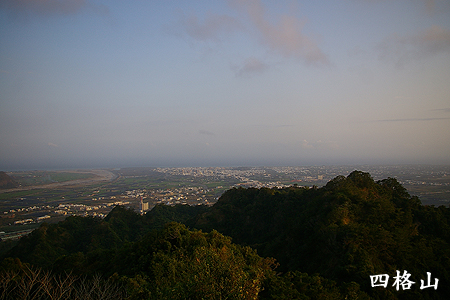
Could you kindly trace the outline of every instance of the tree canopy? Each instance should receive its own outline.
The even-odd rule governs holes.
[[[116,207],[105,219],[71,217],[57,224],[45,224],[20,241],[3,259],[4,270],[12,269],[11,259],[15,257],[32,266],[61,273],[69,271],[78,276],[101,274],[125,287],[127,299],[345,299],[444,299],[450,292],[450,208],[423,206],[417,197],[410,196],[405,188],[393,177],[375,182],[368,173],[355,171],[346,177],[338,176],[320,188],[291,187],[279,189],[234,188],[225,192],[213,207],[158,206],[144,216],[122,207]],[[411,289],[397,291],[392,285],[397,271],[407,271],[415,283]],[[391,279],[388,287],[371,287],[370,275],[388,274]],[[438,289],[420,289],[420,280],[427,280],[427,271],[440,280]]]

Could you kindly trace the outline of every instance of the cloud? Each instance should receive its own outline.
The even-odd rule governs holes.
[[[215,133],[205,130],[199,130],[199,134],[213,136],[215,135]]]
[[[449,4],[450,3],[446,0],[422,0],[425,6],[426,12],[431,15],[436,13],[440,13],[444,11],[448,11],[450,7]]]
[[[450,108],[442,108],[440,109],[435,109],[432,111],[438,111],[448,113],[450,113]]]
[[[49,142],[48,145],[48,146],[53,147],[54,147],[58,148],[59,146],[53,143]]]
[[[196,40],[201,41],[206,41],[210,40],[219,41],[220,36],[233,33],[240,30],[241,26],[239,21],[231,16],[215,14],[208,14],[205,19],[201,21],[195,15],[187,16],[183,14],[180,19],[176,27],[175,31],[180,31],[184,34]]]
[[[288,58],[299,58],[310,64],[328,64],[328,60],[326,56],[319,47],[317,43],[313,38],[309,37],[303,33],[303,28],[305,23],[294,16],[288,15],[281,15],[279,20],[276,24],[272,24],[269,20],[264,7],[260,0],[238,0],[233,2],[235,6],[245,11],[259,36],[260,42],[274,52]]]
[[[380,120],[366,121],[370,123],[379,122],[414,122],[431,121],[446,120],[450,120],[450,117],[432,117],[428,118],[411,118],[393,119],[384,119]]]
[[[433,26],[426,30],[410,36],[403,36],[393,35],[387,38],[377,47],[380,52],[380,59],[387,61],[394,61],[397,66],[401,67],[412,60],[422,59],[442,53],[446,53],[450,52],[450,30],[437,26]]]
[[[307,149],[312,149],[315,147],[306,140],[303,140],[302,143],[302,148]]]
[[[423,3],[424,1],[426,7],[429,12],[433,12],[435,8],[435,1],[433,0],[423,0]]]
[[[244,76],[250,76],[254,74],[261,73],[265,71],[269,68],[269,65],[260,60],[253,57],[251,57],[244,62],[242,66],[235,66],[231,68],[234,70],[237,77]]]
[[[420,0],[422,1],[424,5],[427,13],[432,14],[436,12],[437,10],[441,11],[447,9],[448,9],[448,1],[446,0]],[[370,2],[374,3],[381,2],[394,1],[392,0],[355,0],[357,1]]]
[[[65,15],[69,15],[78,13],[84,9],[88,8],[98,13],[105,13],[109,10],[103,5],[96,5],[84,0],[2,0],[0,3],[0,10],[4,10],[7,11],[13,15],[35,15],[42,16]]]
[[[235,17],[229,15],[209,13],[203,20],[194,15],[188,16],[182,14],[177,23],[168,30],[172,33],[179,36],[188,37],[193,40],[202,42],[211,41],[216,42],[220,41],[223,36],[241,32],[250,35],[250,39],[255,41],[271,52],[284,58],[292,58],[299,59],[309,64],[321,65],[328,64],[328,58],[319,47],[317,41],[303,32],[305,22],[299,19],[295,16],[286,14],[278,16],[278,22],[271,22],[272,16],[267,14],[264,6],[260,0],[229,0],[230,6],[239,12],[244,12]],[[242,75],[248,71],[253,72],[262,70],[265,64],[255,65],[256,60],[253,61],[249,60],[242,68]]]

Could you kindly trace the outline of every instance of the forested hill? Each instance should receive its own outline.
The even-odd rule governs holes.
[[[106,277],[118,278],[128,286],[130,295],[137,295],[144,291],[149,298],[157,299],[158,292],[152,288],[158,282],[166,287],[168,291],[177,289],[177,299],[204,297],[214,299],[224,298],[227,289],[222,289],[224,294],[212,296],[198,291],[211,291],[225,283],[229,286],[239,285],[241,293],[226,296],[235,299],[251,299],[242,295],[257,295],[261,299],[446,299],[450,292],[450,208],[422,206],[417,197],[411,197],[395,179],[390,178],[375,182],[369,174],[356,171],[345,177],[340,175],[321,188],[292,187],[280,189],[237,188],[226,191],[213,207],[158,206],[143,216],[118,206],[104,219],[70,217],[58,224],[51,225],[45,224],[20,242],[6,257],[17,257],[23,262],[60,272],[71,271],[78,274],[99,273]],[[414,282],[410,289],[396,288],[394,284],[397,271],[411,274],[409,279]],[[389,274],[388,287],[371,287],[370,275]],[[427,283],[427,271],[433,280],[439,278],[437,291],[432,287],[421,289],[421,280]],[[191,230],[180,224],[163,225],[171,220],[186,224]],[[274,257],[279,265],[274,271],[273,261],[261,259]],[[4,259],[3,265],[11,269],[12,259]],[[202,278],[204,289],[196,282],[193,278]],[[199,269],[188,270],[193,262]],[[236,276],[226,271],[228,265]],[[221,234],[232,237],[233,243]],[[157,278],[159,273],[168,280]]]
[[[208,231],[213,228],[224,234],[232,237],[234,242],[250,246],[257,249],[259,255],[274,257],[280,264],[279,271],[301,270],[310,274],[318,273],[322,276],[340,282],[358,282],[363,290],[371,292],[369,276],[377,274],[389,274],[392,279],[396,274],[396,270],[402,271],[406,270],[417,284],[411,289],[418,291],[420,279],[427,280],[427,271],[440,280],[438,292],[450,295],[449,283],[450,257],[450,209],[442,206],[437,208],[420,205],[418,197],[411,197],[396,179],[390,178],[375,182],[368,173],[354,171],[347,177],[339,176],[332,180],[325,187],[312,189],[291,187],[283,189],[232,189],[226,192],[209,211],[196,217],[188,225]]]

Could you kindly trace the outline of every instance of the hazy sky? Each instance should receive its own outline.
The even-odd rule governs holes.
[[[450,0],[353,0],[287,1],[240,0],[204,1],[2,0],[0,4],[0,170],[83,167],[158,166],[248,166],[350,164],[450,163]]]

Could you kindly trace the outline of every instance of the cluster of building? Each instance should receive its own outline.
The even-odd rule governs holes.
[[[178,175],[198,177],[210,177],[218,179],[222,179],[231,178],[236,179],[240,181],[248,181],[250,177],[258,175],[266,175],[270,176],[270,174],[267,174],[265,168],[236,168],[214,167],[188,167],[184,168],[158,168],[155,170],[161,173],[165,173],[171,175]]]
[[[130,201],[115,201],[95,205],[75,204],[68,203],[66,204],[59,204],[58,206],[54,207],[48,205],[44,206],[36,206],[25,208],[12,209],[3,213],[3,216],[7,218],[14,218],[18,215],[23,216],[23,218],[15,221],[11,224],[19,225],[43,222],[52,218],[52,217],[65,216],[70,216],[74,215],[79,216],[91,216],[104,218],[113,207],[119,205],[129,205]],[[37,216],[31,216],[32,213]]]
[[[321,181],[327,179],[324,177],[330,177],[334,172],[329,176],[325,176],[326,171],[325,168],[315,167],[314,169],[305,167],[259,167],[237,168],[215,167],[189,167],[185,168],[157,168],[156,171],[170,175],[201,177],[209,177],[209,179],[215,180],[233,179],[239,181],[239,185],[261,187],[268,187],[285,186],[277,179],[291,179],[299,181]],[[254,182],[252,186],[251,182]]]
[[[60,215],[73,215],[84,216],[105,217],[108,212],[115,206],[120,205],[127,205],[131,203],[128,201],[117,201],[113,202],[109,202],[101,204],[94,205],[74,204],[59,204],[53,212]]]
[[[19,220],[14,222],[15,225],[22,224],[38,223],[51,218],[49,215],[45,215],[43,216],[38,217],[35,219],[31,218]]]
[[[200,187],[182,187],[184,188],[166,189],[159,189],[147,191],[146,189],[125,191],[125,192],[121,197],[125,198],[136,204],[132,207],[142,214],[151,209],[157,204],[161,204],[173,206],[178,204],[187,205],[211,205],[217,201],[217,197],[212,194],[213,189],[208,189]],[[218,188],[222,188],[220,185]]]
[[[32,206],[24,208],[12,209],[9,210],[9,212],[4,212],[4,214],[13,213],[11,214],[17,213],[21,213],[36,211],[42,210],[51,209],[51,206],[47,205],[45,206]]]

